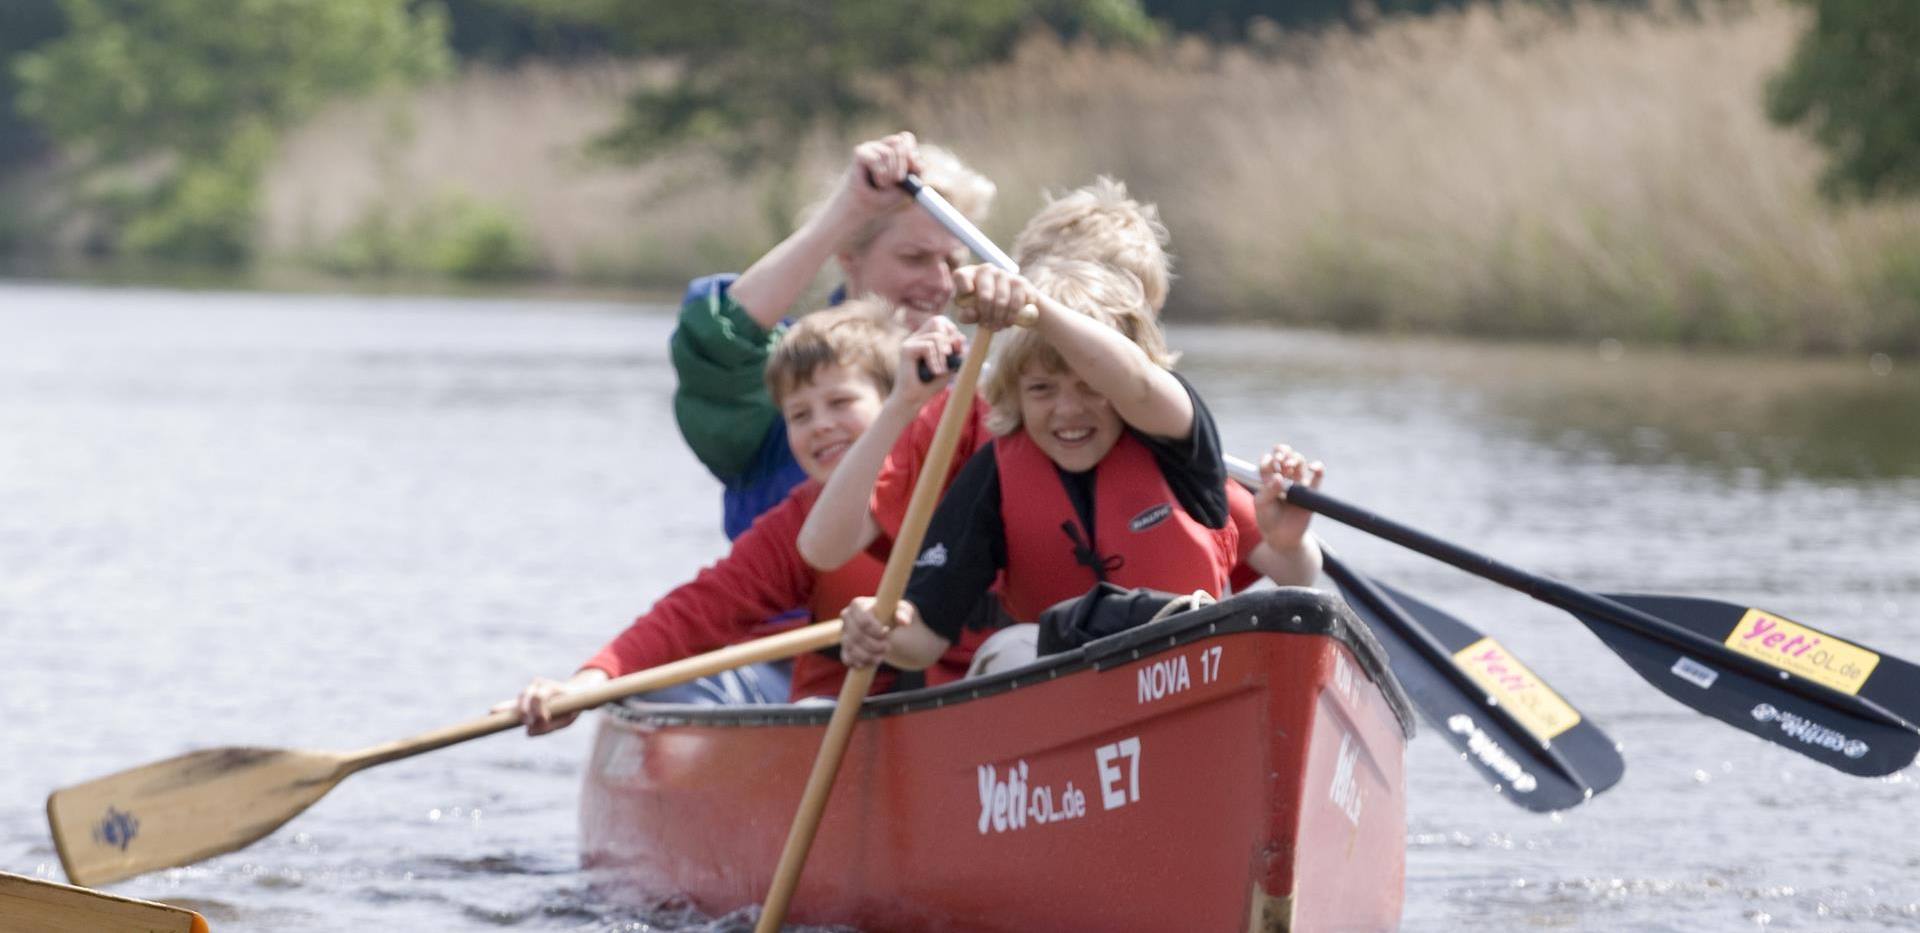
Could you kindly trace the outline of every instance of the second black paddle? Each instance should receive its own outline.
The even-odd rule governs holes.
[[[1650,684],[1695,710],[1840,771],[1861,776],[1883,776],[1908,767],[1920,752],[1920,667],[1760,609],[1700,598],[1634,595],[1605,597],[1515,568],[1297,484],[1287,494],[1289,502],[1514,589],[1573,614]]]

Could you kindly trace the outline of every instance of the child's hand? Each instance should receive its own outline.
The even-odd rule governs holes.
[[[864,219],[879,215],[901,204],[908,194],[899,186],[908,173],[921,171],[916,140],[912,133],[903,131],[879,139],[862,142],[854,148],[849,165],[834,196],[839,205]]]
[[[892,394],[917,409],[937,394],[949,382],[954,371],[949,359],[965,352],[966,339],[951,319],[937,315],[930,318],[902,342],[898,367]]]
[[[605,673],[596,668],[588,668],[577,673],[565,683],[538,676],[513,700],[501,702],[492,707],[491,712],[516,711],[531,737],[564,728],[572,723],[579,715],[578,711],[559,716],[553,715],[550,710],[551,703],[570,694],[605,682],[609,679]]]
[[[841,617],[843,627],[840,650],[842,662],[850,668],[870,667],[878,664],[885,657],[887,629],[872,612],[873,597],[857,597],[843,611]]]
[[[990,330],[998,330],[1019,324],[1028,324],[1034,312],[1025,310],[1039,302],[1039,292],[1023,277],[987,263],[959,268],[954,273],[956,292],[957,318],[963,323],[977,323]]]
[[[1305,536],[1312,513],[1305,509],[1287,505],[1285,501],[1284,488],[1288,483],[1298,483],[1314,489],[1319,487],[1324,475],[1324,465],[1318,461],[1308,462],[1288,445],[1278,443],[1260,459],[1261,488],[1256,495],[1256,518],[1266,543],[1275,550],[1284,552],[1298,548]]]

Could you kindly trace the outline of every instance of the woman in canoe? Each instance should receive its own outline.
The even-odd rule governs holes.
[[[936,662],[962,635],[962,627],[997,575],[1005,573],[1000,597],[1013,620],[1030,623],[1054,603],[1082,595],[1099,581],[1178,592],[1227,593],[1230,572],[1241,555],[1237,530],[1229,518],[1219,438],[1212,417],[1190,385],[1167,368],[1172,359],[1137,278],[1096,263],[1047,259],[1018,276],[986,265],[958,271],[958,290],[975,298],[958,316],[1002,329],[1029,303],[1040,312],[1034,328],[1009,334],[986,386],[993,440],[965,463],[933,516],[912,577],[890,627],[871,614],[871,598],[854,599],[843,612],[842,656],[849,665],[887,664],[915,670]],[[1262,543],[1245,554],[1245,562],[1281,585],[1310,585],[1319,573],[1320,551],[1306,532],[1310,513],[1283,505],[1281,478],[1317,486],[1323,470],[1279,446],[1262,459],[1264,486],[1256,502]]]
[[[807,475],[789,450],[783,423],[762,379],[767,360],[786,332],[785,317],[829,260],[836,262],[844,282],[829,303],[872,293],[887,302],[908,331],[945,310],[954,292],[952,271],[964,256],[962,245],[907,196],[898,184],[912,171],[976,222],[984,219],[996,191],[993,184],[941,148],[919,145],[911,132],[902,132],[857,145],[832,194],[810,219],[741,274],[717,274],[694,280],[685,295],[669,349],[678,380],[674,401],[675,419],[689,447],[723,485],[724,527],[730,539],[740,536],[759,514],[780,502]]]

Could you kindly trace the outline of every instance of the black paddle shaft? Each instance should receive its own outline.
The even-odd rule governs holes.
[[[1467,572],[1497,582],[1586,619],[1608,622],[1681,650],[1700,653],[1762,682],[1823,706],[1837,707],[1882,725],[1911,733],[1920,732],[1920,727],[1868,698],[1846,694],[1734,652],[1718,642],[1661,618],[1555,580],[1529,573],[1342,501],[1301,484],[1293,484],[1286,493],[1288,502],[1422,553]]]

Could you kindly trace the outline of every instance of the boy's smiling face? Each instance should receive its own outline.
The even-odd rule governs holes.
[[[781,403],[781,412],[786,424],[788,442],[796,460],[810,478],[823,483],[850,447],[867,429],[880,411],[883,400],[878,387],[865,374],[837,364],[819,368],[807,379],[786,392]]]
[[[1095,391],[1069,370],[1052,370],[1030,361],[1021,371],[1018,382],[1019,403],[1024,431],[1056,465],[1071,472],[1082,472],[1093,469],[1117,443],[1123,427],[1122,419],[1103,395]]]

